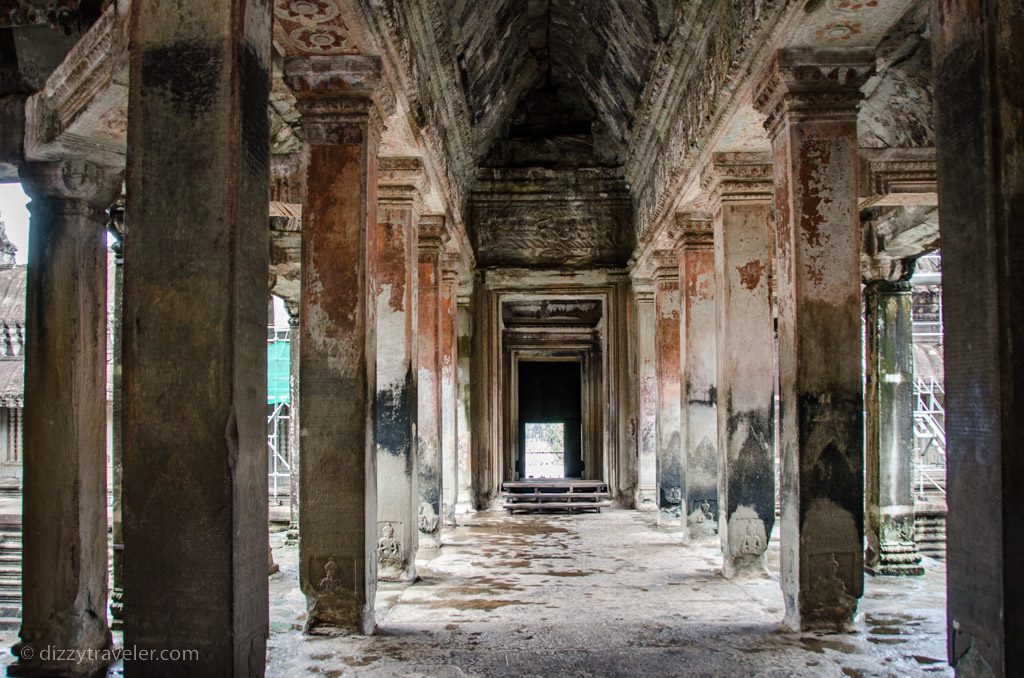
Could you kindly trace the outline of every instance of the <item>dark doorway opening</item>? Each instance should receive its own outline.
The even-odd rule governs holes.
[[[545,452],[538,447],[538,433],[547,429],[549,436],[556,428],[537,426],[545,424],[561,424],[563,439],[562,453],[564,478],[581,478],[584,470],[582,456],[582,390],[581,363],[577,361],[565,362],[519,361],[518,366],[518,384],[519,440],[517,466],[518,477],[524,479],[530,477],[527,473],[528,438],[526,425],[531,424],[531,439],[536,444],[529,446],[532,451]],[[529,465],[536,477],[542,474],[536,470],[538,457],[534,457]],[[557,455],[557,441],[552,440],[548,452]]]

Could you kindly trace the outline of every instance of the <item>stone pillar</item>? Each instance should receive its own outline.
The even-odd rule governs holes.
[[[271,8],[262,1],[131,4],[131,59],[129,96],[127,213],[131,216],[125,239],[123,377],[123,447],[125,575],[124,646],[152,652],[174,648],[196,650],[196,656],[179,662],[125,661],[126,676],[258,674],[264,670],[268,629],[268,518],[266,390],[269,132],[266,113],[271,79]]]
[[[655,339],[655,309],[653,288],[648,281],[636,281],[634,285],[635,319],[635,354],[637,381],[637,395],[636,418],[632,425],[636,441],[638,461],[638,486],[637,507],[641,510],[654,510],[658,507],[656,466],[657,450],[656,436],[657,406],[657,385]]]
[[[418,263],[418,470],[419,494],[418,526],[429,546],[440,546],[440,528],[442,491],[441,372],[441,302],[442,282],[441,257],[445,233],[444,215],[425,215],[421,218]]]
[[[40,656],[45,647],[91,652],[109,647],[111,638],[107,623],[106,420],[106,281],[105,209],[111,205],[121,185],[120,173],[83,161],[28,163],[21,167],[22,184],[32,200],[25,326],[25,405],[24,409],[22,610],[21,643],[14,650],[20,661],[9,669],[10,675],[87,674],[104,668],[98,662],[67,662]]]
[[[717,409],[715,268],[712,223],[708,217],[687,216],[678,221],[681,227],[679,250],[680,308],[680,343],[682,380],[681,417],[685,468],[684,505],[687,516],[687,536],[692,539],[712,537],[718,533],[718,430]]]
[[[775,522],[774,365],[775,341],[769,280],[772,261],[772,166],[767,155],[744,153],[715,154],[713,161],[711,193],[714,206],[714,250],[716,278],[717,328],[718,447],[719,453],[720,540],[723,557],[723,574],[728,578],[744,574],[767,574],[766,549]]]
[[[288,541],[297,543],[300,516],[301,418],[299,373],[300,367],[300,305],[287,304],[289,332],[289,424],[288,434],[290,515]]]
[[[461,515],[473,510],[472,478],[472,441],[470,428],[471,416],[471,358],[472,336],[472,315],[470,295],[459,295],[457,303],[457,423],[458,467],[457,471],[458,497],[456,508],[456,515]]]
[[[377,150],[387,106],[380,86],[381,62],[377,56],[286,58],[284,78],[296,95],[310,152],[303,215],[301,276],[300,399],[302,406],[302,461],[300,469],[300,585],[307,599],[307,632],[333,629],[372,633],[377,575],[377,487],[373,408],[376,392],[376,324],[375,309],[377,194]]]
[[[1024,675],[1024,591],[1020,574],[1024,569],[1024,532],[1018,522],[1024,514],[1024,417],[1024,304],[1024,264],[1021,237],[1024,212],[1024,73],[1024,9],[1019,2],[950,2],[932,2],[932,36],[938,152],[939,213],[942,235],[947,456],[947,535],[949,659],[959,676]]]
[[[863,415],[860,294],[860,229],[857,196],[857,111],[861,87],[873,69],[874,55],[870,48],[828,51],[781,50],[763,75],[754,105],[767,116],[766,126],[773,142],[778,299],[778,333],[780,400],[782,584],[786,608],[785,623],[795,629],[844,626],[852,620],[863,586]]]
[[[122,342],[124,247],[124,200],[119,200],[109,209],[110,227],[117,231],[119,238],[112,245],[115,267],[113,317],[109,319],[112,330],[112,345],[111,479],[111,590],[110,603],[111,627],[117,630],[123,628],[124,592],[123,569],[124,556],[122,509],[122,414],[123,410],[122,377]]]
[[[377,316],[377,364],[376,425],[378,499],[376,533],[379,579],[414,581],[418,534],[416,522],[419,506],[417,475],[417,315],[416,310],[419,192],[423,181],[420,161],[415,158],[382,158],[378,175],[377,256],[376,312]]]
[[[457,341],[456,320],[459,279],[456,261],[448,260],[442,272],[442,283],[440,317],[441,403],[441,421],[442,443],[441,449],[442,471],[442,513],[444,526],[455,527],[455,508],[458,501],[458,470],[457,374]]]
[[[865,350],[867,367],[865,393],[867,547],[866,566],[872,573],[890,575],[920,575],[924,573],[915,540],[913,474],[915,446],[914,433],[914,369],[911,286],[909,279],[913,272],[913,265],[899,268],[903,274],[896,281],[876,280],[867,283],[864,291],[865,311]]]
[[[678,271],[678,256],[673,252],[655,252],[654,289],[655,330],[656,414],[655,434],[657,448],[656,457],[657,501],[659,512],[659,524],[676,526],[681,524],[681,509],[684,478],[680,424],[681,412],[680,327],[680,297]]]

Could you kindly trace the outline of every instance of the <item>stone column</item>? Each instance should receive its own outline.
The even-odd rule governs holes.
[[[681,414],[680,323],[680,297],[678,271],[678,256],[673,252],[655,252],[654,270],[655,350],[656,393],[657,399],[655,433],[657,448],[656,457],[657,503],[659,511],[659,524],[676,526],[681,524],[681,510],[684,478],[680,424]]]
[[[637,381],[637,395],[636,418],[632,425],[636,440],[638,461],[638,486],[637,507],[641,510],[655,510],[658,505],[656,468],[657,448],[656,438],[657,384],[655,342],[655,305],[652,285],[646,281],[635,281],[634,286],[635,318],[635,354]]]
[[[413,581],[416,575],[415,564],[418,541],[417,519],[419,506],[417,475],[417,272],[418,222],[422,169],[417,158],[382,158],[378,175],[376,312],[377,316],[377,362],[376,429],[378,501],[376,530],[379,579]]]
[[[949,660],[959,676],[1024,675],[1024,598],[1020,573],[1024,570],[1024,533],[1019,522],[1024,514],[1024,417],[1024,263],[1020,230],[1024,219],[1024,100],[1024,13],[1020,2],[974,2],[932,2],[932,37],[938,153],[939,214],[942,233],[946,411],[948,504],[947,535]]]
[[[19,644],[14,650],[20,661],[9,669],[10,675],[85,674],[104,668],[97,662],[76,663],[42,658],[40,650],[48,647],[91,652],[109,647],[111,638],[107,623],[106,420],[106,276],[105,213],[121,186],[120,173],[83,161],[70,161],[24,164],[21,169],[22,183],[31,200],[30,257],[26,284],[23,497],[22,621]]]
[[[920,575],[924,573],[915,540],[913,474],[915,445],[914,434],[914,369],[911,286],[909,279],[913,272],[913,264],[900,268],[901,274],[896,281],[874,280],[867,283],[864,291],[865,311],[865,348],[867,369],[865,391],[866,426],[866,491],[867,531],[866,566],[872,573],[891,575]]]
[[[459,277],[457,267],[459,262],[448,259],[442,273],[440,344],[441,374],[441,421],[442,443],[441,451],[442,469],[442,513],[444,526],[455,527],[455,508],[458,501],[458,467],[457,376],[457,341],[456,320]]]
[[[287,304],[289,332],[289,426],[288,434],[290,515],[288,541],[297,543],[300,518],[301,417],[299,372],[300,368],[300,305]]]
[[[123,410],[122,377],[122,341],[124,248],[124,200],[119,200],[109,210],[110,223],[108,227],[116,230],[120,238],[112,244],[115,268],[113,317],[109,319],[112,329],[112,346],[111,479],[111,591],[110,602],[111,628],[118,629],[123,628],[124,592],[123,569],[124,555],[122,509],[122,414]]]
[[[441,255],[444,242],[445,226],[443,215],[425,215],[421,218],[418,263],[418,471],[419,493],[418,526],[429,546],[440,546],[440,525],[443,481],[441,455],[442,436],[441,427],[441,292],[442,284]]]
[[[131,4],[131,60],[128,111],[128,175],[123,359],[123,523],[125,550],[125,646],[153,652],[171,648],[196,650],[196,657],[178,662],[125,661],[126,676],[258,674],[264,670],[268,629],[268,491],[266,399],[266,327],[267,323],[269,127],[266,114],[271,76],[271,9],[264,1]]]
[[[723,556],[723,574],[729,578],[745,574],[768,574],[765,553],[775,520],[774,365],[775,341],[769,280],[772,255],[772,166],[767,155],[744,153],[715,154],[710,187],[714,206],[714,251],[716,276],[717,330],[718,446],[719,454],[720,540]]]
[[[874,55],[870,48],[828,51],[781,50],[761,78],[754,104],[767,116],[766,126],[773,142],[778,299],[778,333],[780,400],[782,584],[786,608],[785,623],[795,629],[844,626],[852,620],[863,586],[863,386],[861,355],[860,272],[860,231],[857,196],[857,111],[861,87],[873,69]]]
[[[302,406],[302,461],[300,469],[300,585],[307,599],[307,632],[332,629],[372,633],[377,575],[377,486],[373,407],[376,396],[376,323],[375,310],[377,194],[377,151],[387,104],[381,100],[381,62],[377,56],[286,58],[284,78],[296,95],[310,152],[303,215],[301,277],[300,398]]]
[[[458,468],[457,472],[458,496],[456,516],[473,511],[472,476],[472,443],[470,427],[471,417],[471,371],[472,317],[470,294],[459,295],[457,310],[457,421]]]
[[[687,215],[677,221],[681,228],[679,248],[680,310],[680,344],[682,380],[681,417],[685,467],[684,505],[687,516],[687,536],[692,539],[711,537],[718,533],[718,492],[716,335],[715,270],[712,223],[709,217]]]

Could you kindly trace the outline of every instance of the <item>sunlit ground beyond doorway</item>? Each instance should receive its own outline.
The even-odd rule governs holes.
[[[525,474],[527,478],[563,478],[565,474],[565,427],[564,423],[525,423],[525,452],[526,456],[525,467]]]

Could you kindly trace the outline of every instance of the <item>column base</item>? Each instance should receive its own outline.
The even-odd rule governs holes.
[[[865,571],[875,576],[922,576],[924,572],[921,555],[917,550],[916,544],[883,544],[876,560],[865,565]]]
[[[673,527],[680,528],[683,524],[681,514],[681,510],[679,506],[667,507],[659,508],[658,513],[658,526]]]
[[[307,619],[304,630],[308,635],[329,636],[358,635],[372,635],[375,629],[375,615],[372,605],[362,605],[344,596],[334,596],[334,601],[323,597],[316,599],[307,599]]]
[[[723,558],[722,574],[725,579],[760,579],[770,577],[766,557],[762,555],[759,557],[750,557],[736,558],[727,556]]]

